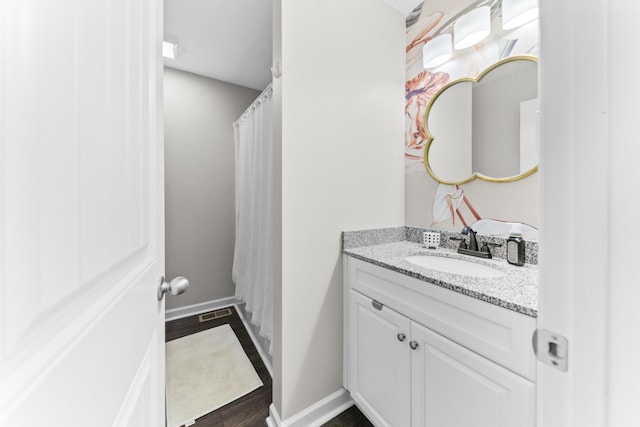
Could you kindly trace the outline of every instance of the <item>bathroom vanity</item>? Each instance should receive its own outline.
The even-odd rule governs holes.
[[[515,267],[502,260],[470,259],[450,249],[428,250],[418,243],[406,240],[344,249],[344,385],[358,406],[376,426],[410,427],[501,427],[533,427],[535,423],[535,397],[536,365],[531,338],[536,328],[537,268],[533,266]],[[427,268],[419,264],[421,259],[429,257],[453,260],[444,267]],[[465,263],[478,264],[489,273],[467,274]],[[451,273],[449,265],[459,263],[465,274]]]

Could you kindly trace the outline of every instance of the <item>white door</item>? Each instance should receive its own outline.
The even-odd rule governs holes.
[[[164,271],[163,166],[161,99],[161,64],[162,3],[158,0],[0,0],[0,426],[164,426],[164,303],[157,300],[157,281]]]
[[[538,426],[604,426],[613,427],[640,426],[640,398],[640,340],[636,339],[640,321],[638,275],[640,229],[637,225],[640,214],[638,175],[640,98],[640,87],[637,83],[640,56],[636,55],[640,28],[637,24],[640,2],[597,0],[540,1],[541,37],[541,203],[541,282],[538,326],[568,337],[568,370],[564,372],[538,362]]]
[[[442,427],[535,427],[535,384],[481,356],[412,321],[411,328],[412,421],[411,426]]]
[[[410,368],[409,349],[408,345],[410,329],[409,319],[357,292],[350,290],[349,295],[349,323],[350,327],[349,340],[349,390],[354,400],[376,425],[380,427],[385,426],[402,427],[410,425]]]
[[[628,225],[637,220],[637,197],[628,193],[627,181],[612,185],[618,173],[611,170],[613,151],[623,146],[617,157],[626,159],[619,169],[637,175],[637,144],[628,144],[638,134],[629,135],[629,139],[614,141],[613,126],[616,116],[610,108],[616,99],[609,91],[617,86],[630,105],[637,105],[637,85],[631,85],[614,70],[610,49],[632,58],[628,53],[637,49],[638,25],[618,25],[612,12],[633,17],[637,2],[610,2],[606,0],[570,0],[565,2],[541,1],[541,49],[540,53],[541,77],[541,222],[540,283],[538,327],[566,337],[568,341],[568,368],[566,372],[541,362],[537,365],[538,399],[538,426],[576,427],[581,426],[631,426],[639,423],[608,423],[612,408],[608,407],[607,396],[613,394],[607,381],[613,359],[609,353],[615,346],[607,326],[617,311],[609,313],[611,300],[609,294],[614,284],[609,275],[613,260],[633,247],[638,232]],[[628,216],[621,222],[614,221],[617,202]],[[636,65],[627,64],[627,77],[635,76]],[[627,123],[637,123],[637,108]],[[616,241],[617,233],[624,228],[624,240]],[[628,265],[634,269],[638,259],[633,259]],[[622,363],[624,377],[630,373]],[[637,398],[632,406],[637,413]],[[637,354],[633,363],[637,366]]]

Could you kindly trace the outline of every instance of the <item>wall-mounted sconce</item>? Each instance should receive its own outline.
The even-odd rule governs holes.
[[[424,68],[433,68],[445,63],[452,57],[452,37],[450,33],[445,33],[434,38],[423,46],[423,64]]]
[[[491,12],[489,6],[482,6],[474,9],[459,17],[454,24],[454,45],[455,49],[460,50],[467,48],[476,44],[485,39],[491,33]]]
[[[177,57],[178,47],[177,43],[173,43],[165,41],[163,41],[162,47],[162,51],[163,57],[171,59],[175,59]]]
[[[538,18],[538,0],[502,0],[502,27],[506,30],[518,27],[532,21]]]
[[[491,22],[493,18],[502,14],[502,27],[506,30],[512,29],[532,21],[538,17],[538,0],[476,0],[439,27],[433,33],[433,38],[423,46],[423,65],[425,69],[434,68],[447,62],[453,55],[452,45],[457,50],[466,49],[482,41],[491,34]]]

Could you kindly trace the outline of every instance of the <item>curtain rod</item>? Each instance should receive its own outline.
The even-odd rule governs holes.
[[[249,116],[255,109],[257,105],[261,103],[263,99],[268,98],[272,93],[272,83],[269,83],[268,85],[260,94],[250,105],[244,112],[233,124],[233,126],[237,126]]]

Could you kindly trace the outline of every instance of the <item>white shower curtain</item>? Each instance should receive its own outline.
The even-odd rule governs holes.
[[[236,297],[246,303],[246,310],[252,314],[251,321],[259,327],[260,334],[272,341],[273,321],[273,268],[272,245],[273,241],[272,220],[272,145],[273,147],[271,84],[234,124],[236,181],[235,187],[236,203],[236,220],[234,257],[232,277],[236,287]]]

